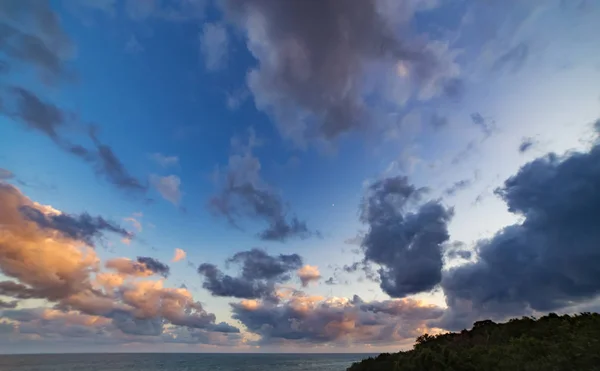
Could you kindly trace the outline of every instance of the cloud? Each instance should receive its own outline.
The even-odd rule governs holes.
[[[175,175],[171,175],[162,177],[153,174],[150,178],[150,181],[164,199],[170,202],[175,206],[179,205],[182,195],[180,189],[181,181],[179,177]]]
[[[519,153],[524,153],[530,150],[535,144],[535,143],[534,139],[529,137],[524,137],[526,138],[522,138],[522,140],[520,144],[518,149],[519,151]]]
[[[451,186],[444,190],[444,194],[448,196],[453,196],[458,192],[464,190],[468,188],[472,185],[473,181],[470,179],[463,179],[452,184]]]
[[[144,47],[143,46],[136,37],[132,34],[129,38],[125,46],[125,50],[127,53],[136,54],[140,53],[144,51]]]
[[[479,112],[471,113],[471,117],[470,115],[472,121],[476,126],[480,127],[486,138],[492,135],[496,129],[495,122],[496,121],[490,121],[490,119],[488,118],[484,118]]]
[[[497,58],[492,67],[492,71],[500,71],[506,69],[510,69],[511,72],[514,73],[518,72],[523,66],[526,62],[529,55],[529,45],[524,42],[520,42],[515,46],[511,48]]]
[[[164,155],[160,153],[154,153],[149,157],[155,162],[162,167],[165,168],[173,166],[178,166],[179,164],[179,158],[176,156],[170,156]]]
[[[368,225],[369,229],[362,242],[365,262],[372,262],[381,266],[378,272],[381,281],[380,288],[392,297],[401,297],[430,290],[440,283],[442,276],[442,246],[450,238],[447,229],[453,214],[453,209],[447,209],[437,201],[429,201],[418,206],[426,190],[417,188],[410,184],[406,177],[398,176],[377,181],[370,186],[364,198],[361,213],[361,220]],[[412,206],[416,206],[414,211],[410,211]]]
[[[0,168],[0,181],[7,180],[14,178],[14,173],[6,169],[2,168]]]
[[[1,300],[0,301],[0,309],[13,309],[17,307],[18,303],[16,300],[8,302]]]
[[[11,69],[17,70],[26,65],[31,65],[37,70],[38,74],[45,83],[53,83],[66,79],[71,79],[75,76],[68,68],[65,62],[72,56],[74,48],[71,41],[62,28],[58,15],[53,11],[48,3],[12,0],[7,0],[0,3],[0,37],[1,42],[0,49],[8,58],[6,62]]]
[[[177,248],[176,247],[174,254],[174,258],[173,256],[172,262],[177,262],[182,260],[185,259],[186,255],[186,253],[183,249]]]
[[[448,68],[445,54],[453,55],[439,43],[424,44],[410,25],[412,15],[428,6],[423,4],[364,1],[347,3],[334,0],[285,3],[266,0],[247,0],[243,1],[223,1],[222,6],[228,20],[245,32],[248,49],[258,61],[258,66],[248,73],[247,84],[254,97],[257,108],[268,113],[274,120],[282,136],[302,146],[310,139],[320,138],[331,140],[346,132],[365,127],[371,115],[370,108],[364,99],[364,95],[387,95],[388,101],[397,102],[398,91],[414,87],[419,95],[429,96],[454,77],[456,68],[451,60]],[[385,76],[371,81],[365,77],[374,69]],[[398,74],[400,64],[406,73]],[[374,83],[381,89],[372,89]]]
[[[426,322],[440,317],[444,309],[431,305],[426,305],[413,299],[399,299],[380,302],[365,302],[357,296],[350,300],[343,298],[325,298],[317,296],[308,296],[300,292],[287,300],[278,304],[251,300],[245,300],[239,303],[232,303],[233,317],[243,323],[249,331],[260,336],[259,344],[276,344],[283,345],[290,343],[297,346],[302,344],[313,345],[324,343],[331,345],[344,346],[355,344],[397,344],[401,342],[412,342],[416,336],[427,330]]]
[[[145,265],[147,269],[157,274],[164,276],[165,278],[169,276],[170,272],[170,267],[167,265],[154,258],[148,257],[138,257],[137,262]]]
[[[224,67],[225,62],[226,64],[227,53],[229,46],[227,30],[224,25],[216,23],[205,23],[200,38],[200,49],[204,58],[206,69],[210,71],[214,71]]]
[[[35,222],[39,228],[53,230],[58,232],[74,240],[81,240],[90,246],[94,245],[94,240],[101,236],[105,232],[111,232],[119,235],[125,238],[132,238],[133,234],[116,224],[98,216],[94,217],[86,213],[79,215],[70,215],[62,213],[45,213],[33,206],[25,205],[21,207],[20,211],[27,220]]]
[[[205,0],[185,0],[165,3],[165,2],[152,0],[148,1],[131,0],[127,0],[124,7],[126,15],[135,21],[158,20],[172,22],[184,22],[198,20],[204,18],[204,12],[208,2]]]
[[[247,299],[266,298],[272,300],[277,300],[275,296],[275,284],[285,282],[291,279],[290,273],[302,266],[302,258],[296,254],[271,256],[264,251],[256,248],[251,250],[239,252],[227,260],[227,264],[235,264],[241,267],[240,275],[234,277],[224,273],[213,264],[205,263],[198,266],[198,273],[204,278],[203,287],[216,296],[234,297]]]
[[[448,125],[448,118],[444,116],[440,116],[439,114],[435,113],[431,114],[430,123],[432,125],[434,129],[440,129]]]
[[[215,177],[220,184],[221,190],[209,200],[210,210],[216,215],[226,217],[231,224],[238,227],[237,221],[241,217],[245,217],[262,219],[268,223],[267,228],[258,233],[258,237],[263,240],[282,242],[294,236],[303,239],[317,233],[309,231],[306,223],[295,216],[289,216],[285,203],[281,198],[260,176],[261,164],[252,152],[253,148],[261,143],[256,139],[253,129],[250,133],[247,144],[242,143],[236,138],[232,139],[232,155],[230,155],[226,173],[222,176],[218,171]]]
[[[303,287],[307,287],[311,281],[317,281],[322,277],[317,266],[305,265],[299,269],[298,268],[297,274],[301,281]]]
[[[562,157],[552,153],[525,165],[496,192],[507,204],[509,211],[523,218],[522,222],[507,226],[488,239],[479,241],[477,245],[477,260],[451,269],[443,276],[442,285],[449,309],[442,323],[446,328],[455,329],[466,326],[478,318],[501,318],[529,313],[533,310],[546,312],[579,303],[597,296],[600,292],[600,283],[597,272],[597,265],[600,258],[596,248],[600,242],[600,233],[596,227],[600,218],[600,196],[597,190],[600,186],[600,146],[595,146],[587,153],[574,152]]]
[[[21,123],[30,129],[35,130],[47,136],[60,148],[92,165],[97,174],[104,177],[111,183],[121,189],[131,191],[144,192],[147,188],[130,174],[121,161],[115,154],[111,147],[101,142],[98,137],[96,128],[92,127],[89,131],[89,136],[93,143],[95,148],[87,148],[79,144],[74,144],[65,137],[64,132],[71,124],[75,124],[74,119],[75,115],[65,112],[51,103],[45,102],[38,97],[35,93],[22,87],[12,87],[3,89],[3,93],[9,97],[9,104],[5,106],[0,106],[0,112],[16,121]]]
[[[3,227],[0,237],[0,273],[10,280],[0,282],[0,295],[21,299],[44,299],[57,309],[3,311],[2,315],[18,324],[19,334],[49,331],[46,335],[50,336],[62,327],[67,331],[73,331],[70,335],[60,329],[59,336],[80,336],[95,332],[91,327],[96,323],[102,323],[103,328],[115,342],[130,342],[134,340],[121,338],[126,335],[154,336],[161,340],[167,330],[165,326],[181,326],[194,330],[199,329],[206,332],[233,333],[239,330],[225,323],[217,323],[215,315],[205,311],[201,304],[194,301],[190,292],[182,288],[163,288],[163,278],[157,281],[147,280],[153,274],[168,275],[170,267],[151,257],[140,257],[135,261],[124,258],[112,259],[106,262],[106,267],[114,272],[102,272],[100,260],[93,249],[89,247],[85,239],[89,237],[89,225],[76,218],[75,225],[83,229],[69,229],[72,225],[52,218],[58,215],[67,215],[48,206],[40,205],[28,199],[15,187],[2,183],[0,187],[0,223]],[[53,319],[66,313],[71,317],[90,322],[71,327]],[[42,220],[36,214],[36,222],[26,218],[22,211],[26,207],[44,215]],[[102,227],[96,233],[102,233],[106,224],[99,223]],[[92,226],[97,227],[98,219],[94,219]],[[54,328],[43,327],[51,322]],[[32,323],[23,327],[23,322]]]

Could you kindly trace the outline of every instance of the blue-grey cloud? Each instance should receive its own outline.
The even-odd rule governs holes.
[[[369,126],[371,114],[368,105],[364,101],[364,75],[370,62],[376,61],[388,67],[395,74],[397,64],[401,61],[411,72],[410,77],[413,81],[404,85],[447,85],[451,77],[445,78],[443,65],[436,54],[417,38],[414,31],[404,24],[400,27],[402,15],[392,12],[411,14],[427,6],[404,3],[391,11],[384,8],[387,4],[370,1],[342,2],[335,0],[282,2],[275,0],[228,0],[221,2],[226,18],[246,33],[250,50],[258,61],[258,67],[249,72],[247,81],[258,108],[270,114],[276,122],[282,136],[300,145],[311,139],[320,138],[332,140],[344,133]],[[260,42],[261,48],[251,47]],[[261,32],[256,32],[254,27],[260,27]],[[397,27],[401,28],[406,32],[398,32]]]
[[[492,135],[496,129],[495,123],[494,121],[484,117],[478,112],[473,112],[470,117],[473,123],[481,129],[484,134],[486,138]]]
[[[137,258],[137,262],[145,265],[147,269],[157,274],[159,274],[165,277],[168,277],[170,273],[170,267],[156,259],[151,257],[147,257],[139,256]]]
[[[468,179],[464,179],[454,183],[449,187],[444,190],[444,194],[448,196],[453,196],[457,193],[463,190],[467,189],[472,185],[473,181],[474,180]]]
[[[524,42],[520,42],[515,46],[511,48],[497,58],[492,67],[492,70],[497,71],[501,71],[507,69],[514,73],[518,72],[522,68],[526,62],[529,55],[529,45]]]
[[[381,266],[378,272],[380,277],[382,290],[393,297],[401,297],[433,289],[441,281],[443,260],[442,252],[443,244],[449,239],[448,224],[453,215],[453,210],[445,208],[437,201],[429,201],[418,206],[426,191],[409,184],[407,177],[398,176],[381,180],[371,185],[363,201],[361,220],[370,227],[365,236],[362,245],[365,261],[375,263]]]
[[[320,236],[318,232],[313,232],[308,229],[306,222],[300,220],[294,215],[289,215],[289,208],[279,194],[261,179],[260,173],[261,163],[253,154],[251,149],[259,143],[251,129],[247,145],[239,143],[237,138],[232,139],[233,152],[230,156],[227,170],[222,183],[220,191],[209,200],[209,208],[216,215],[226,217],[231,224],[239,228],[238,221],[242,217],[258,218],[268,223],[267,228],[257,234],[261,240],[283,242],[291,238],[297,238],[304,239],[314,235]]]
[[[1,300],[0,301],[0,309],[12,309],[16,308],[19,302],[16,300],[11,301],[9,302]]]
[[[529,137],[524,137],[526,138],[522,138],[522,140],[520,144],[518,149],[520,153],[524,153],[530,150],[535,144],[535,142],[533,138]]]
[[[532,310],[549,311],[587,300],[600,294],[600,277],[598,270],[600,255],[597,248],[600,243],[600,191],[600,146],[596,146],[586,153],[572,153],[564,157],[553,154],[537,159],[523,166],[516,175],[506,180],[502,188],[495,191],[507,204],[510,211],[523,217],[523,222],[505,227],[489,239],[479,241],[477,247],[478,259],[474,262],[451,269],[444,277],[442,284],[449,308],[444,324],[445,328],[458,328],[466,326],[476,317],[495,317],[502,318],[512,315],[521,315]]]
[[[25,218],[36,223],[41,228],[55,230],[73,239],[85,241],[88,245],[93,246],[95,239],[101,237],[104,232],[108,232],[115,233],[123,237],[130,238],[132,234],[120,226],[99,216],[94,217],[86,213],[78,215],[71,215],[63,213],[59,214],[45,214],[33,207],[26,206],[21,207],[20,211]]]
[[[291,273],[302,266],[302,258],[296,254],[283,254],[272,256],[259,248],[237,253],[227,260],[227,264],[239,265],[242,269],[236,277],[224,273],[213,264],[206,263],[199,265],[198,272],[203,278],[203,287],[213,295],[218,296],[233,297],[250,299],[257,298],[263,298],[275,300],[275,284],[291,280]]]

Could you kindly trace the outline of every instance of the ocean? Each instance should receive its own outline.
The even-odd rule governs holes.
[[[122,354],[50,354],[28,355],[0,355],[0,371],[151,371],[314,371],[345,371],[352,363],[368,357],[368,354],[202,354],[194,353],[176,354],[172,353],[158,354],[154,353],[134,354],[120,353]]]

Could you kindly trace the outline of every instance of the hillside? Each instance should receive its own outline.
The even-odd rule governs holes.
[[[505,370],[515,371],[522,370],[600,370],[600,313],[584,313],[573,316],[566,315],[560,316],[552,313],[538,319],[526,317],[519,319],[511,319],[507,323],[497,324],[489,320],[476,322],[471,330],[464,330],[459,333],[448,333],[435,336],[423,335],[417,338],[413,350],[391,354],[385,353],[375,358],[368,358],[349,367],[347,371],[441,371],[451,370],[460,371]]]

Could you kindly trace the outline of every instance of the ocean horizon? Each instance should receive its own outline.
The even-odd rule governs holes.
[[[0,371],[75,371],[82,370],[105,371],[122,371],[126,370],[147,371],[260,371],[269,369],[276,371],[308,371],[312,370],[327,371],[344,371],[353,363],[376,354],[373,353],[172,353],[117,352],[113,353],[34,353],[4,354],[0,355]]]

